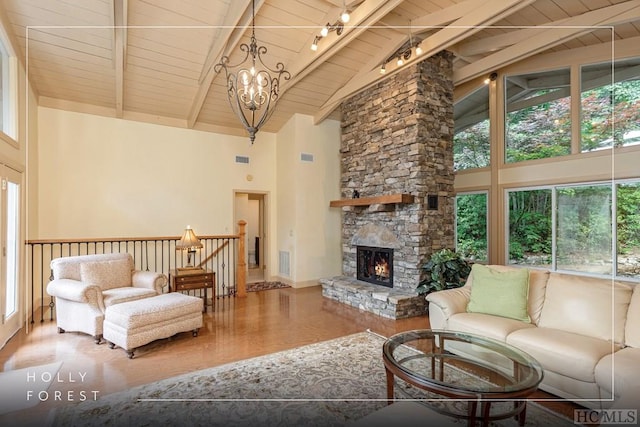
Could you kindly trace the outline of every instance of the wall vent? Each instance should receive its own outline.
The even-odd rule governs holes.
[[[235,162],[238,163],[249,164],[249,157],[247,156],[236,156],[235,158]]]
[[[279,251],[279,275],[289,277],[290,275],[290,252],[286,251]]]
[[[305,153],[301,153],[301,161],[308,162],[312,162],[314,161],[314,157],[313,154]]]

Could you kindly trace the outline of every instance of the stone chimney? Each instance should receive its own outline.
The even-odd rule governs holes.
[[[342,235],[343,277],[355,278],[357,269],[356,246],[382,242],[394,249],[393,276],[393,291],[416,296],[416,288],[421,278],[421,267],[432,252],[444,247],[454,248],[453,102],[452,53],[444,51],[405,69],[354,96],[342,104],[341,181],[341,198],[350,200],[357,191],[360,198],[405,194],[413,196],[413,203],[393,203],[343,207]]]

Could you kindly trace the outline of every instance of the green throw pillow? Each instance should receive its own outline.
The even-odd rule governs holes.
[[[471,288],[471,296],[467,308],[467,312],[489,314],[518,320],[529,323],[531,320],[527,311],[527,305],[529,285],[529,269],[520,269],[512,271],[498,271],[480,264],[473,264],[472,269],[473,278]]]

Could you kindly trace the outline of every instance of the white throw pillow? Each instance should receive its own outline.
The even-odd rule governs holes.
[[[106,290],[115,288],[131,286],[132,282],[131,266],[128,259],[104,261],[82,263],[80,266],[81,281],[87,283],[98,285],[102,290]]]

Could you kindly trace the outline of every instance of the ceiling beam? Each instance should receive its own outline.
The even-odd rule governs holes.
[[[113,0],[113,15],[114,37],[113,43],[115,80],[115,114],[117,118],[123,118],[124,89],[124,77],[125,59],[127,55],[127,22],[128,0]]]
[[[252,17],[251,0],[233,0],[230,4],[223,24],[219,30],[219,34],[215,38],[209,50],[201,71],[199,79],[199,87],[193,99],[187,119],[188,128],[193,128],[203,106],[210,87],[216,75],[214,67],[221,59],[225,54],[230,52],[238,45],[245,30],[252,23]],[[265,0],[258,0],[256,7],[256,13],[264,3]]]
[[[598,27],[602,28],[639,19],[640,15],[640,0],[634,0],[585,13],[566,20],[563,26],[554,27],[544,26],[537,30],[537,34],[531,35],[525,39],[463,67],[454,73],[454,84],[460,84],[479,76],[522,60],[557,45],[594,30]]]
[[[469,7],[475,8],[464,11],[460,9],[461,16],[422,41],[423,54],[419,55],[414,55],[401,67],[395,67],[391,63],[383,77],[377,69],[356,75],[346,84],[332,95],[330,99],[324,104],[314,118],[316,123],[325,119],[343,100],[389,76],[393,75],[401,68],[423,60],[441,51],[489,25],[529,5],[535,0],[520,1],[516,0],[488,0],[469,3]],[[422,26],[422,30],[428,30],[427,26]]]

